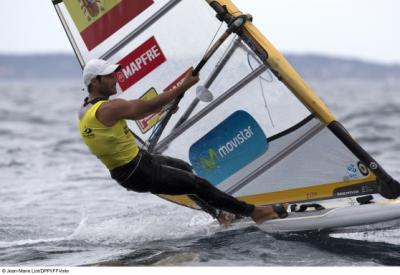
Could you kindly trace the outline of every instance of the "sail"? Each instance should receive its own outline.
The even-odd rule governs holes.
[[[388,181],[392,180],[377,163],[364,152],[338,123],[325,105],[313,92],[283,57],[246,17],[247,21],[230,35],[207,60],[200,73],[201,81],[187,92],[179,103],[179,109],[172,115],[155,146],[155,150],[190,162],[196,174],[207,179],[219,189],[241,199],[259,205],[282,202],[296,202],[327,199],[377,193],[379,189],[377,175]],[[198,63],[213,44],[226,30],[242,14],[231,1],[180,0],[126,0],[98,1],[54,0],[53,3],[82,66],[92,58],[102,58],[121,65],[122,69],[117,74],[118,97],[128,99],[148,99],[172,89],[180,84],[187,71]],[[131,121],[129,127],[143,141],[151,141],[169,111],[164,110],[139,121]],[[192,207],[197,207],[187,196],[164,196],[169,200]],[[211,93],[213,99],[203,103],[195,96],[206,92]]]

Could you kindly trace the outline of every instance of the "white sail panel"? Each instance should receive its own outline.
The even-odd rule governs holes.
[[[208,179],[220,189],[249,201],[261,204],[284,201],[300,201],[345,196],[351,193],[363,194],[376,192],[375,178],[329,129],[313,116],[309,111],[277,77],[261,58],[249,46],[254,38],[232,35],[209,60],[200,73],[201,81],[186,93],[179,105],[179,109],[172,117],[162,135],[157,149],[169,155],[190,161],[198,174]],[[72,8],[59,4],[61,12],[84,62],[92,58],[103,58],[122,65],[122,69],[117,75],[119,86],[118,96],[125,99],[150,98],[176,86],[190,67],[195,66],[212,43],[226,28],[215,16],[214,12],[205,0],[165,1],[145,1],[141,11],[129,16],[116,31],[92,48],[82,37],[82,29],[74,15],[70,15]],[[150,139],[164,113],[160,113],[139,122],[130,122],[129,127],[143,140]],[[196,89],[208,90],[215,97],[210,103],[197,102]],[[114,0],[108,3],[113,7],[104,7],[104,16],[126,0]],[[179,127],[175,127],[182,116],[188,112],[191,106],[195,106],[186,119]],[[357,186],[349,191],[346,186]],[[181,203],[181,198],[171,199]],[[82,9],[74,10],[83,13]]]

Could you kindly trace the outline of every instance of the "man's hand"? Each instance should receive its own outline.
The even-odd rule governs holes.
[[[161,112],[165,112],[170,110],[171,109],[172,109],[174,102],[170,102],[170,103],[166,105],[160,110],[158,111]],[[174,114],[179,110],[179,106],[176,106],[172,112]]]
[[[185,91],[191,87],[199,81],[199,79],[200,79],[198,74],[194,76],[193,75],[193,68],[191,68],[186,75],[184,81],[182,83],[183,88],[184,86]]]
[[[179,106],[175,106],[177,107],[173,110],[172,111],[173,115],[174,114],[179,110]]]

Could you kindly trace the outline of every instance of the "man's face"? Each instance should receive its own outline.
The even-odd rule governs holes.
[[[117,93],[117,88],[116,86],[117,82],[115,78],[115,73],[113,73],[106,75],[98,76],[92,81],[91,85],[93,85],[93,88],[97,90],[101,94],[106,97],[108,97]]]
[[[101,93],[107,96],[109,96],[113,95],[117,93],[116,86],[116,82],[115,73],[110,73],[112,74],[102,76],[98,79],[99,81],[99,86]]]

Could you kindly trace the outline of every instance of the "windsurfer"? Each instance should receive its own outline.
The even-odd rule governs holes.
[[[150,100],[137,100],[109,99],[109,97],[117,93],[115,73],[119,69],[119,65],[110,63],[99,59],[93,59],[87,63],[83,71],[83,80],[89,94],[82,107],[79,116],[79,127],[82,139],[94,155],[98,157],[110,171],[111,177],[128,190],[139,192],[149,192],[162,195],[189,195],[201,204],[220,210],[217,220],[222,224],[226,225],[230,224],[236,215],[241,216],[249,216],[257,223],[261,223],[267,220],[287,216],[286,208],[282,205],[264,206],[255,206],[239,200],[221,191],[204,179],[195,175],[192,171],[192,167],[187,163],[179,159],[153,154],[139,148],[133,135],[127,126],[126,119],[137,120],[159,111],[200,80],[198,76],[192,76],[192,70],[188,73],[181,86],[161,94]],[[235,214],[230,215],[225,212]]]

